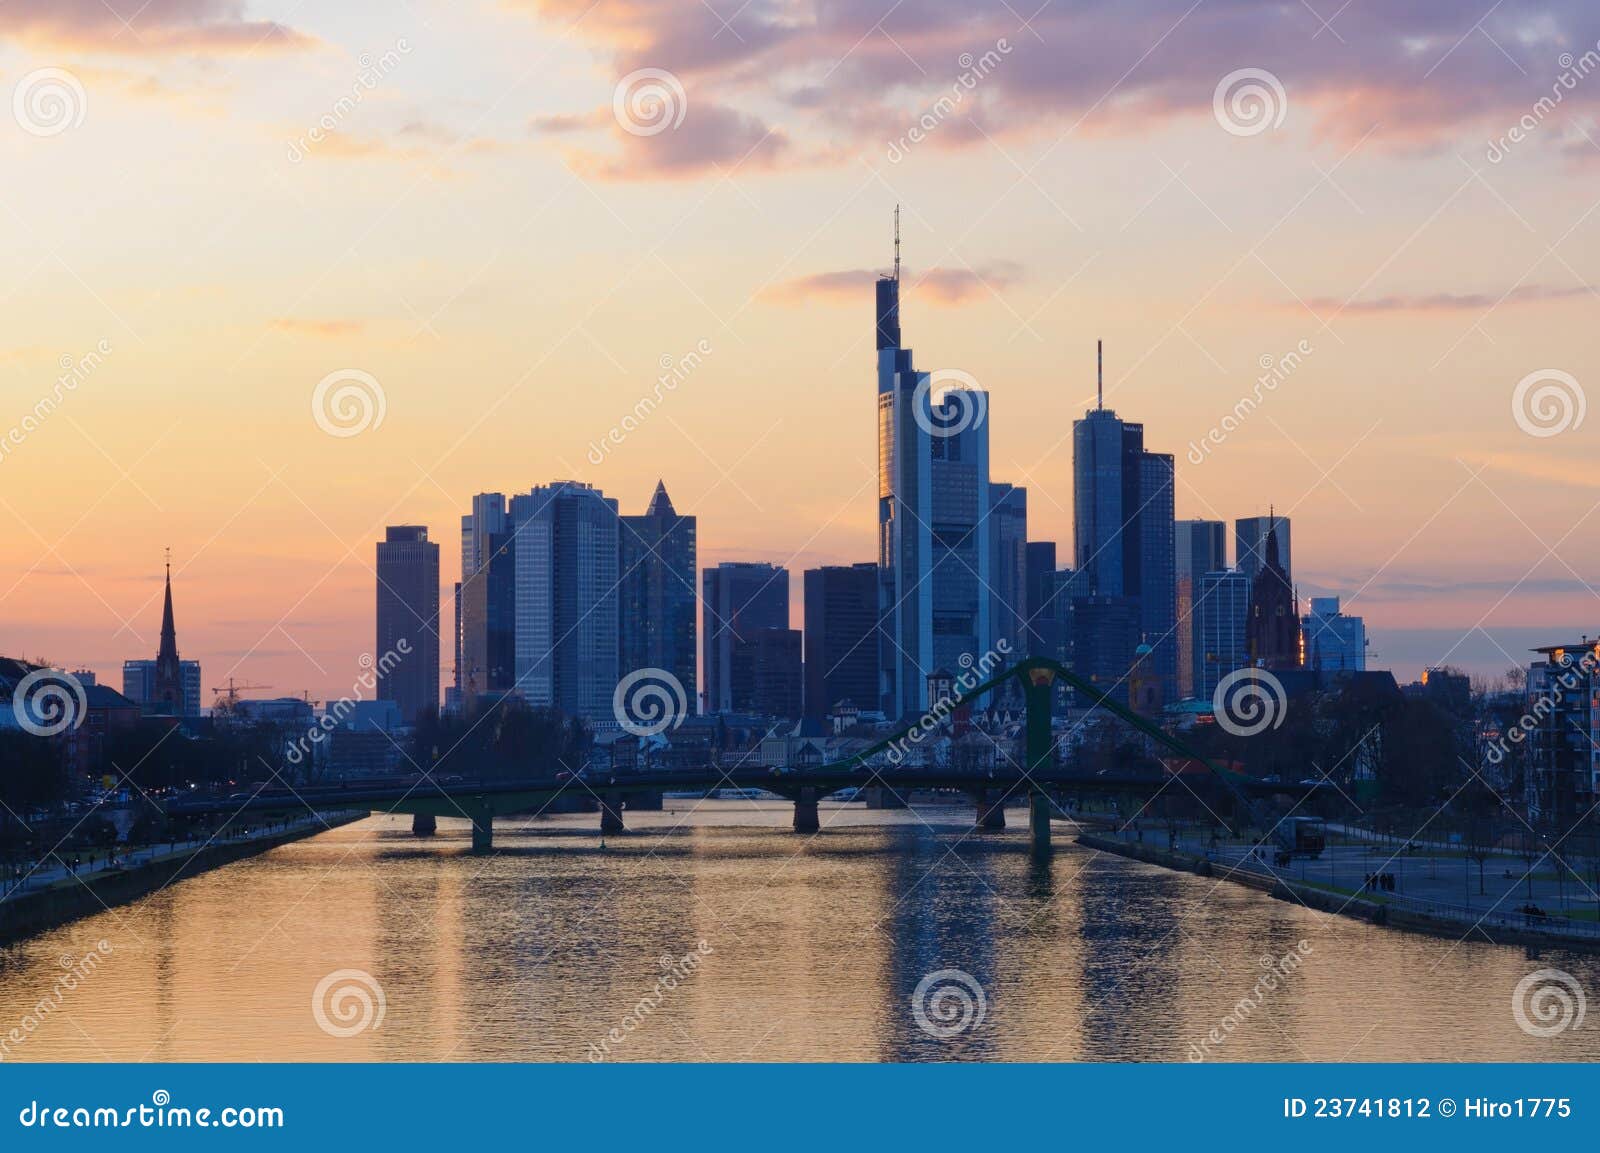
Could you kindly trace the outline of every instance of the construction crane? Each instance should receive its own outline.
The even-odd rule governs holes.
[[[271,686],[246,682],[237,682],[231,676],[226,687],[215,687],[211,689],[216,698],[213,708],[214,712],[218,710],[229,713],[233,712],[241,692],[252,690],[262,690],[271,688]]]

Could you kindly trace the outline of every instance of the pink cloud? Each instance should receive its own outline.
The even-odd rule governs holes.
[[[0,38],[122,55],[213,54],[303,49],[315,43],[314,39],[279,22],[244,20],[244,5],[236,0],[103,0],[9,0],[0,6]]]

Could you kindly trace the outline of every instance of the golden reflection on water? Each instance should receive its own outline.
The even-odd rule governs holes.
[[[1238,1023],[1207,1051],[1218,1060],[1594,1060],[1600,1057],[1600,1020],[1546,1039],[1523,1032],[1512,1013],[1512,989],[1533,969],[1561,968],[1589,991],[1600,990],[1597,958],[1429,939],[1323,915],[1229,884],[1178,874],[1076,847],[1059,824],[1055,857],[1042,865],[1030,856],[1018,811],[1007,834],[973,835],[965,807],[887,813],[823,805],[824,834],[812,840],[788,833],[789,805],[740,802],[668,802],[677,812],[629,813],[630,833],[600,844],[592,814],[498,823],[494,856],[471,856],[465,822],[441,820],[437,838],[413,839],[408,818],[372,817],[175,885],[140,904],[105,912],[0,952],[0,1055],[9,1060],[375,1060],[379,1061],[584,1060],[1184,1060],[1226,1016]],[[982,989],[982,1021],[945,1040],[925,1034],[912,1014],[911,996],[925,975],[947,968],[970,974]],[[331,1036],[313,1013],[313,991],[339,969],[368,973],[382,993],[382,1023],[350,1036]],[[1246,1014],[1238,1010],[1269,964],[1306,941],[1311,952]],[[57,996],[63,965],[106,942],[98,967]]]

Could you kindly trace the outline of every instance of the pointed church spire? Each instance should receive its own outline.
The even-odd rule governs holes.
[[[164,602],[160,644],[156,660],[154,698],[157,703],[166,706],[172,715],[181,715],[183,708],[183,695],[182,674],[176,642],[171,581],[170,548],[167,553]]]

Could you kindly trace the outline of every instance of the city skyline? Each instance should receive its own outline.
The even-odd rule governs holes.
[[[1089,343],[1106,338],[1106,400],[1177,460],[1176,515],[1233,521],[1277,508],[1300,523],[1293,569],[1300,596],[1340,596],[1402,678],[1439,661],[1493,674],[1554,632],[1587,633],[1600,550],[1581,530],[1592,503],[1581,420],[1559,436],[1531,436],[1512,416],[1518,383],[1547,369],[1585,378],[1595,216],[1583,178],[1597,153],[1565,117],[1491,149],[1595,38],[1594,18],[1574,5],[1512,5],[1475,26],[1454,14],[1344,13],[1330,38],[1309,14],[1273,15],[1259,62],[1219,46],[1220,15],[1094,14],[1103,42],[1131,49],[1096,91],[1038,84],[1038,41],[1001,6],[980,5],[959,31],[928,12],[886,15],[883,30],[921,61],[925,77],[867,19],[785,34],[796,70],[831,50],[852,92],[877,74],[886,95],[823,156],[827,127],[802,99],[748,112],[804,162],[777,166],[729,108],[730,63],[679,58],[666,16],[644,18],[652,61],[608,20],[570,28],[575,13],[550,3],[462,19],[445,33],[481,61],[490,102],[454,103],[419,13],[348,22],[259,4],[240,25],[197,3],[163,11],[142,43],[91,13],[0,17],[1,66],[12,93],[39,68],[64,67],[83,90],[82,113],[45,138],[21,124],[0,141],[35,167],[3,221],[19,263],[9,297],[17,338],[0,349],[12,411],[0,413],[8,493],[58,493],[65,517],[11,495],[0,506],[6,648],[115,677],[158,647],[160,548],[173,546],[186,656],[209,671],[321,696],[343,691],[370,641],[370,547],[388,524],[423,523],[444,541],[465,494],[569,475],[634,502],[665,477],[681,511],[701,520],[700,563],[780,562],[792,573],[791,627],[800,625],[799,571],[872,557],[874,526],[862,498],[876,467],[858,383],[871,354],[860,297],[889,262],[888,213],[904,204],[906,307],[921,365],[968,372],[992,398],[992,477],[1030,489],[1030,540],[1071,541],[1070,427],[1094,397]],[[607,118],[624,64],[675,70],[688,105],[681,127],[637,136]],[[900,141],[963,69],[1000,41],[968,109],[1042,102],[1037,125],[957,115],[918,141]],[[1270,64],[1284,94],[1261,131],[1231,132],[1213,107],[1220,80],[1251,64]],[[310,411],[319,384],[377,381],[383,401],[360,436],[329,435]],[[1387,90],[1336,65],[1361,46],[1392,65]],[[317,142],[307,135],[355,87],[362,98]],[[552,62],[536,90],[515,87],[530,52]],[[171,145],[158,166],[125,144],[153,133]],[[1083,51],[1049,12],[1041,18],[1057,50]],[[1235,429],[1222,426],[1245,396],[1261,401]],[[52,394],[60,403],[28,430],[21,419]],[[1583,77],[1561,112],[1593,106]],[[1263,392],[1261,363],[1294,363]],[[768,16],[749,12],[735,26],[771,32]],[[601,157],[610,148],[631,162],[627,180]],[[459,574],[447,549],[441,603]],[[648,416],[611,438],[647,396]],[[107,165],[125,180],[104,196]]]

